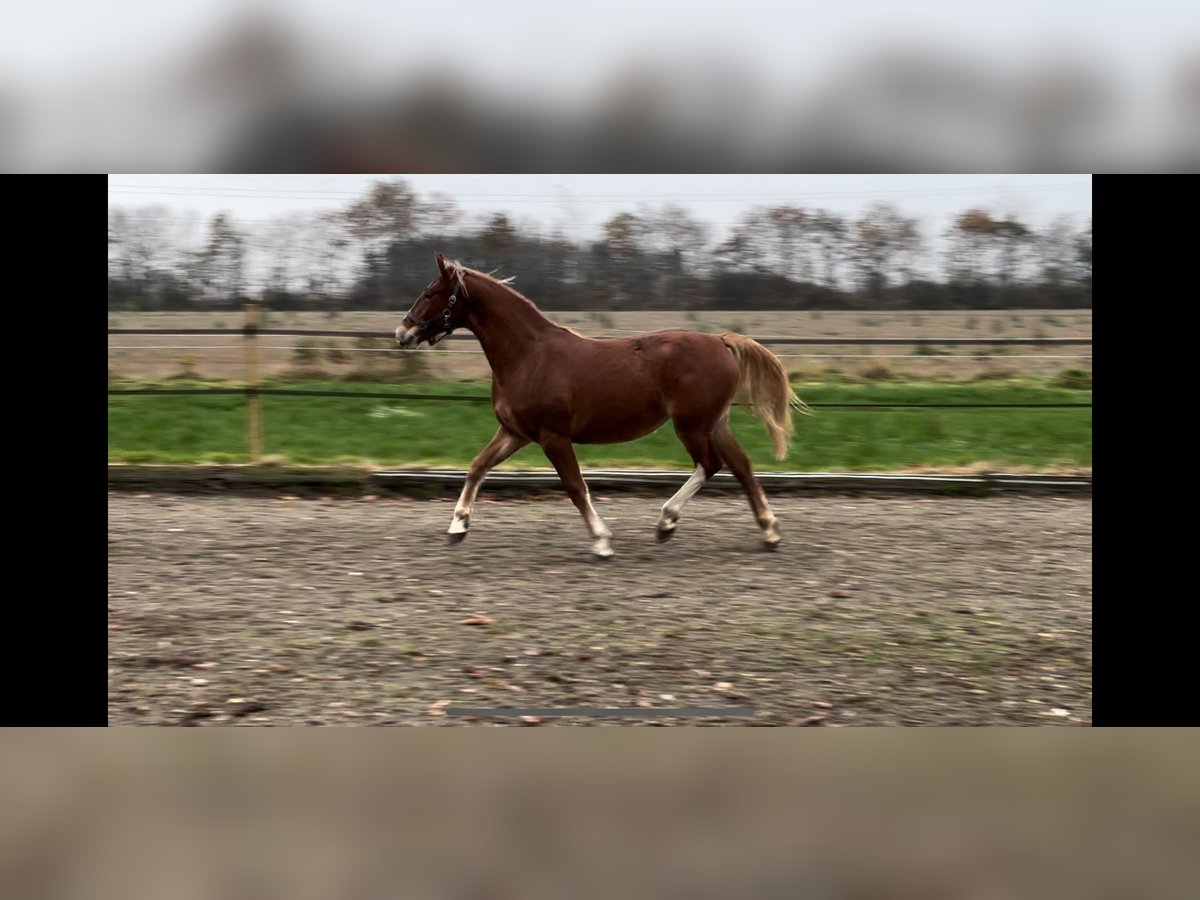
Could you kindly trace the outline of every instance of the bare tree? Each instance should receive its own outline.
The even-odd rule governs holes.
[[[479,233],[479,237],[490,264],[495,265],[503,264],[510,259],[518,240],[518,234],[507,215],[499,213],[489,217]]]
[[[989,257],[992,247],[991,236],[995,228],[995,221],[989,213],[980,209],[969,209],[956,216],[947,234],[949,241],[949,255],[947,267],[952,280],[962,283],[978,285],[986,282],[991,266]]]
[[[298,258],[302,251],[301,238],[309,222],[309,217],[301,215],[275,217],[251,235],[251,250],[256,259],[257,267],[262,273],[262,286],[267,291],[281,295],[290,293],[296,288],[300,262]]]
[[[245,294],[245,268],[246,240],[229,216],[224,213],[219,213],[211,220],[208,238],[203,248],[195,254],[194,275],[199,284],[202,298],[211,301],[233,302]]]
[[[670,203],[658,211],[646,214],[641,218],[638,233],[638,244],[644,250],[665,255],[672,254],[678,258],[681,269],[698,273],[704,270],[706,251],[709,241],[709,227],[698,220],[685,208]]]
[[[1081,284],[1085,284],[1090,292],[1092,281],[1092,223],[1090,218],[1086,230],[1080,234],[1075,243],[1076,247],[1076,259],[1079,267],[1080,279]]]
[[[770,207],[756,207],[744,213],[734,231],[728,250],[738,247],[742,257],[742,266],[758,272],[770,272],[799,281],[810,281],[812,277],[811,241],[807,237],[812,218],[805,209],[785,205]]]
[[[632,213],[618,213],[608,220],[602,227],[605,241],[612,256],[619,258],[630,259],[637,254],[641,246],[645,229],[645,223],[640,217]]]
[[[129,279],[145,281],[156,273],[170,269],[179,256],[181,248],[176,229],[172,227],[172,212],[164,206],[148,206],[110,212],[109,217],[110,246],[109,264]]]
[[[350,236],[354,240],[361,277],[365,280],[378,283],[387,279],[387,252],[394,242],[409,240],[417,235],[422,221],[422,208],[418,197],[404,180],[374,182],[365,198],[350,205],[342,217]],[[324,290],[327,279],[323,276],[317,276]],[[327,256],[329,247],[324,247],[323,251]]]
[[[984,285],[996,285],[1002,294],[1009,294],[1031,261],[1031,248],[1036,236],[1030,228],[1014,217],[998,218],[981,209],[970,209],[956,217],[948,235],[950,239],[950,258],[948,267],[952,280],[971,285],[985,297]],[[987,302],[993,306],[1002,303],[999,295],[990,298]]]
[[[812,248],[819,272],[820,283],[832,290],[838,290],[841,285],[840,272],[850,254],[852,247],[852,236],[850,228],[842,217],[824,210],[817,210],[811,215],[807,236]]]
[[[854,231],[855,240],[854,257],[859,276],[860,287],[877,300],[891,281],[902,284],[909,280],[914,257],[920,247],[920,233],[915,219],[904,216],[890,204],[879,203],[872,206],[856,221]]]
[[[420,216],[420,201],[405,181],[392,181],[377,181],[373,183],[367,197],[352,204],[345,212],[345,219],[349,225],[351,234],[375,252],[395,240],[407,239],[415,233]]]
[[[414,219],[418,231],[425,235],[445,235],[455,232],[463,220],[463,214],[451,196],[442,193],[433,193],[428,200],[419,203],[416,209]]]
[[[303,270],[303,276],[309,292],[314,295],[314,299],[322,297],[340,301],[340,295],[346,292],[359,273],[357,265],[358,259],[354,251],[352,227],[345,217],[337,212],[325,212],[316,216],[311,220],[304,242],[306,248],[307,264]]]

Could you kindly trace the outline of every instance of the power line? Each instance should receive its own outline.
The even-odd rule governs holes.
[[[509,222],[518,231],[527,227],[538,232],[568,232],[586,229],[597,229],[608,223],[607,219],[579,222],[569,222],[543,221],[531,223]],[[484,221],[472,222],[468,221],[449,226],[447,231],[422,233],[422,237],[441,237],[470,236],[488,223]],[[206,229],[209,224],[204,214],[190,215],[169,212],[159,217],[168,221],[191,223]],[[231,214],[233,225],[276,225],[287,220],[280,218],[264,219],[258,218],[250,219]],[[745,225],[744,221],[716,221],[700,218],[700,223],[707,226],[730,227]],[[958,213],[929,213],[921,216],[924,224],[954,217]],[[1055,215],[1091,215],[1094,211],[1090,209],[1055,210]],[[312,228],[314,223],[309,221],[295,223],[297,228]],[[320,238],[325,237],[321,232],[308,232],[306,236]],[[491,212],[474,212],[467,215],[485,216]],[[121,211],[132,207],[113,207],[110,212]]]
[[[1046,185],[997,187],[960,187],[837,191],[752,193],[746,192],[668,194],[617,194],[527,193],[451,194],[452,199],[462,202],[502,201],[512,203],[615,202],[635,202],[643,200],[672,200],[682,202],[701,200],[705,202],[751,202],[757,200],[832,199],[868,196],[927,196],[965,194],[1024,193],[1049,190],[1075,189],[1091,186],[1082,182],[1065,182]],[[159,195],[261,199],[335,200],[366,197],[367,190],[349,191],[225,186],[208,188],[199,186],[171,185],[165,186],[126,184],[108,188],[110,194]]]

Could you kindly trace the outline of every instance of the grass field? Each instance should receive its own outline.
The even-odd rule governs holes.
[[[796,433],[787,459],[774,461],[762,425],[738,408],[733,411],[733,430],[758,469],[816,471],[897,471],[919,469],[989,468],[995,470],[1090,471],[1092,414],[1090,409],[963,409],[867,410],[817,409],[814,416],[796,416]],[[264,453],[282,462],[306,464],[355,463],[392,466],[466,466],[498,427],[489,402],[466,402],[264,396]],[[109,460],[129,462],[246,462],[246,399],[236,396],[145,396],[109,397]],[[1091,391],[1052,387],[1047,379],[1025,378],[967,383],[795,384],[798,394],[809,404],[872,403],[1091,403]],[[692,467],[669,423],[653,434],[630,444],[576,447],[582,467]],[[426,382],[404,385],[327,382],[290,383],[286,387],[362,392],[378,391],[488,396],[487,383]],[[514,456],[505,467],[543,468],[549,466],[540,449],[531,445]],[[111,382],[110,390],[146,386],[147,382]],[[171,387],[202,386],[173,380]]]

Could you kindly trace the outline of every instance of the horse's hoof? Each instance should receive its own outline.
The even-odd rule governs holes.
[[[773,522],[764,530],[763,546],[766,551],[773,551],[777,549],[781,541],[781,535],[777,524]]]
[[[656,529],[656,539],[658,543],[662,543],[673,537],[676,531],[675,527],[665,529],[661,528]]]
[[[452,546],[460,543],[468,536],[466,531],[461,532],[454,532],[448,533],[448,544]]]

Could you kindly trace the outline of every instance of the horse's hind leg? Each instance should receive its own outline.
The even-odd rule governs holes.
[[[454,543],[461,542],[466,536],[469,526],[472,506],[482,483],[490,469],[502,462],[528,443],[527,439],[515,435],[501,426],[491,441],[475,458],[470,467],[464,487],[457,504],[448,530],[449,542]]]
[[[694,472],[680,489],[662,507],[656,530],[656,537],[659,542],[666,541],[673,536],[683,507],[721,467],[722,461],[713,445],[711,429],[701,426],[693,426],[676,421],[675,426],[676,433],[696,464]]]
[[[594,540],[592,551],[597,557],[607,558],[613,555],[610,542],[611,532],[596,512],[590,501],[590,495],[583,478],[570,439],[557,436],[543,437],[540,443],[546,455],[556,470],[571,500],[583,516],[590,534]]]
[[[728,417],[719,422],[713,432],[713,443],[717,451],[741,484],[748,498],[756,520],[763,532],[763,538],[766,549],[774,550],[781,540],[776,519],[769,507],[765,494],[755,478],[749,459],[736,440],[729,428]]]

